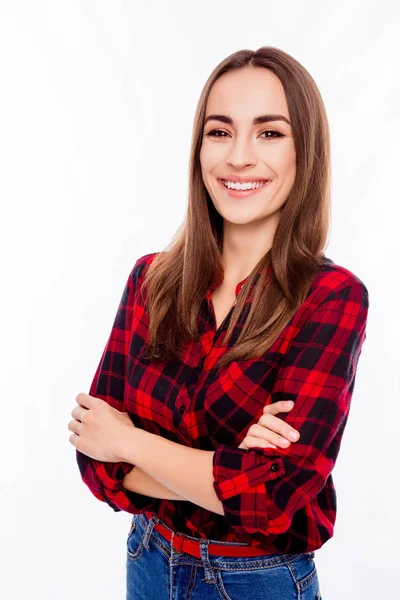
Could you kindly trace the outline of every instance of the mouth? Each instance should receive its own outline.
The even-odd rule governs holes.
[[[270,180],[258,180],[251,182],[240,184],[235,183],[233,187],[228,187],[226,180],[218,179],[219,184],[225,191],[229,196],[234,197],[240,198],[249,196],[255,194],[267,186],[273,181]],[[254,184],[250,187],[248,187],[249,184]],[[240,189],[244,187],[249,189]]]

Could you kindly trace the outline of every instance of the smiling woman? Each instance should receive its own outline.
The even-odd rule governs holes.
[[[254,66],[244,68],[239,71],[229,71],[220,76],[210,91],[204,123],[203,140],[200,156],[202,176],[210,197],[216,209],[228,223],[240,223],[241,211],[245,213],[246,223],[264,218],[266,227],[267,217],[273,214],[283,206],[293,185],[296,171],[296,155],[285,91],[280,80],[273,71]],[[228,196],[235,198],[247,198],[251,196],[257,202],[250,205],[246,202],[239,207],[227,202]],[[230,190],[223,195],[218,192],[217,183]],[[269,107],[269,114],[257,114],[258,110]],[[226,109],[223,115],[218,109],[222,106]],[[217,123],[224,124],[224,128],[216,128]],[[252,93],[246,93],[251,89]]]
[[[256,51],[241,50],[224,59],[214,70],[204,86],[195,115],[189,172],[189,202],[184,224],[168,250],[139,257],[129,274],[109,337],[90,388],[84,420],[88,427],[76,427],[77,459],[83,480],[98,499],[134,515],[127,540],[127,598],[169,598],[171,589],[190,590],[190,598],[273,600],[295,598],[310,600],[322,598],[313,553],[333,536],[336,513],[336,495],[332,474],[349,411],[361,349],[365,339],[369,297],[367,287],[354,273],[325,256],[330,210],[330,157],[328,121],[320,94],[312,77],[294,58],[278,48],[263,47]],[[286,423],[285,435],[298,429],[297,443],[267,447],[261,442],[268,406]],[[275,409],[282,400],[294,401],[289,411]],[[121,417],[126,412],[134,427]],[[104,402],[115,409],[107,412]]]

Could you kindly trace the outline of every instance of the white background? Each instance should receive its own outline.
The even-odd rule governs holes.
[[[327,109],[331,129],[333,184],[332,225],[327,256],[354,272],[367,285],[370,296],[369,324],[358,370],[351,411],[334,474],[339,506],[334,537],[315,553],[323,600],[362,600],[395,597],[398,583],[399,369],[399,124],[400,100],[398,66],[400,10],[397,1],[213,2],[98,0],[0,1],[0,80],[1,316],[1,355],[0,596],[8,600],[34,598],[45,600],[123,599],[125,595],[125,543],[131,517],[96,500],[81,481],[67,427],[77,394],[88,390],[109,333],[125,281],[137,257],[164,249],[180,224],[186,211],[190,140],[195,108],[203,85],[216,64],[236,50],[271,45],[289,52],[309,70],[319,86]]]

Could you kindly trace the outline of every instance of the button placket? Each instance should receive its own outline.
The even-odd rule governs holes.
[[[208,356],[204,353],[201,359],[197,366],[192,367],[191,375],[187,380],[182,383],[176,399],[176,408],[180,415],[185,413],[190,413],[191,408],[193,407],[196,401],[196,396],[201,386],[205,368],[203,366]]]
[[[173,416],[173,421],[175,426],[181,429],[186,429],[185,423],[182,417],[188,409],[188,402],[187,398],[188,394],[187,387],[186,383],[183,383],[180,389],[176,398],[175,408]]]

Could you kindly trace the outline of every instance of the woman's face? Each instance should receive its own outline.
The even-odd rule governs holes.
[[[283,87],[278,77],[271,71],[261,67],[248,67],[243,69],[229,72],[221,76],[212,87],[207,103],[200,156],[201,168],[203,180],[214,206],[223,219],[236,224],[243,224],[267,219],[280,210],[286,201],[294,182],[296,171],[296,157],[293,137],[290,123],[283,120],[253,123],[253,119],[266,115],[284,116],[290,122],[288,107]],[[249,195],[232,197],[220,180],[231,180],[236,177],[252,183],[258,179],[270,181]],[[216,116],[207,121],[210,115]]]

